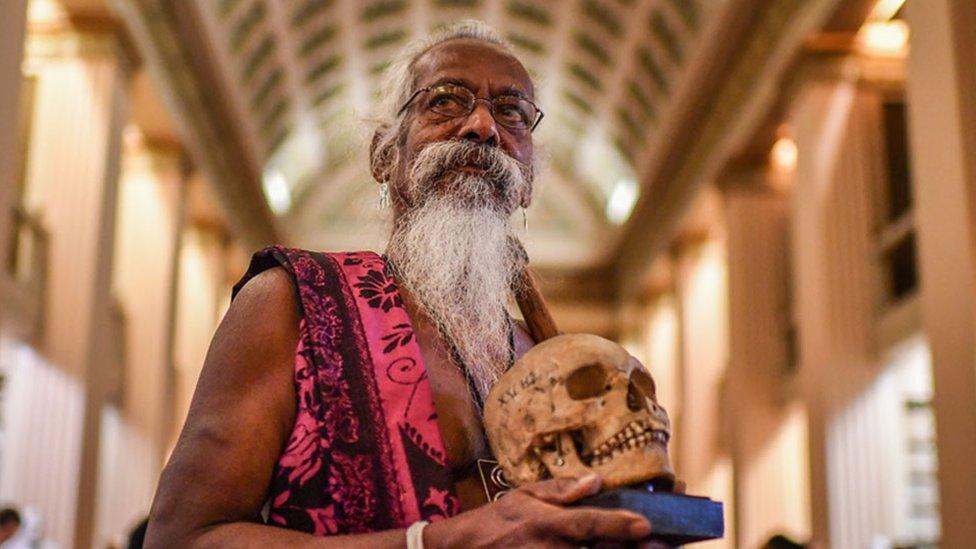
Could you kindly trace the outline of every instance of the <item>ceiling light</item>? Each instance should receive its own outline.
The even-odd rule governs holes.
[[[280,215],[288,211],[291,206],[291,192],[287,181],[282,173],[277,170],[267,170],[264,174],[262,185],[266,199],[271,209],[276,215]]]
[[[31,0],[28,5],[28,19],[31,24],[48,24],[57,22],[63,20],[66,15],[65,9],[61,2],[56,0]]]
[[[892,55],[904,53],[908,43],[909,35],[908,25],[904,21],[898,20],[883,22],[868,22],[860,29],[858,38],[866,49],[870,52],[885,55]]]
[[[796,143],[792,138],[786,137],[782,137],[774,143],[770,153],[771,162],[776,171],[787,172],[791,172],[795,170],[798,160],[798,148]]]
[[[636,182],[631,179],[619,179],[614,186],[606,206],[606,217],[612,224],[619,225],[628,219],[636,203],[638,196],[638,190]]]

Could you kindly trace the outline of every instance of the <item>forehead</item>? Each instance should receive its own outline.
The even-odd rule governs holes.
[[[455,79],[467,83],[474,88],[488,87],[492,90],[516,89],[529,97],[534,97],[534,89],[531,79],[523,65],[513,56],[496,45],[479,40],[459,39],[438,44],[421,56],[414,65],[415,87],[424,87],[445,79]]]

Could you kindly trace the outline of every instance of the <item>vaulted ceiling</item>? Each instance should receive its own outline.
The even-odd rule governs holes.
[[[376,209],[377,186],[370,180],[365,156],[370,117],[382,71],[407,42],[440,26],[465,18],[479,18],[499,28],[538,83],[540,104],[548,114],[535,135],[546,156],[535,202],[528,212],[527,245],[535,263],[564,267],[592,266],[606,261],[607,244],[626,220],[638,194],[641,171],[702,41],[702,33],[726,1],[722,0],[186,0],[196,24],[182,33],[193,33],[198,48],[212,56],[210,85],[221,89],[225,109],[234,121],[249,164],[260,168],[265,193],[275,213],[282,237],[296,244],[313,248],[380,247],[384,230]]]
[[[804,40],[842,0],[115,0],[174,113],[197,164],[207,173],[232,229],[251,245],[273,239],[313,249],[382,248],[386,228],[377,209],[378,190],[367,169],[369,122],[383,68],[412,39],[461,18],[478,18],[498,28],[537,81],[537,99],[547,116],[534,135],[545,159],[523,237],[534,264],[572,276],[599,271],[630,292],[698,191],[748,135],[755,118]]]

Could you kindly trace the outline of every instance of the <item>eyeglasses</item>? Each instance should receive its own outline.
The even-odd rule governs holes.
[[[520,131],[534,131],[544,116],[543,110],[527,99],[512,95],[502,95],[489,99],[476,97],[472,91],[465,87],[451,84],[446,84],[417,89],[397,112],[399,117],[421,93],[429,92],[425,105],[426,110],[451,118],[465,117],[472,113],[478,100],[487,101],[490,106],[490,111],[496,122],[507,128]]]

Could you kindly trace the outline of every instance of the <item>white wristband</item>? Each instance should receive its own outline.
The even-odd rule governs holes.
[[[430,523],[427,521],[418,521],[409,526],[406,531],[406,545],[407,549],[424,549],[423,534],[423,529]]]

